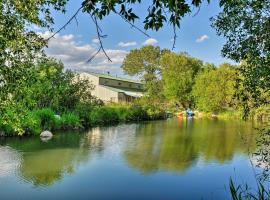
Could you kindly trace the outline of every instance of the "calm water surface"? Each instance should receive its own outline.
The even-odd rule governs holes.
[[[255,133],[251,123],[232,121],[205,120],[181,121],[173,118],[165,121],[158,121],[135,124],[129,124],[100,128],[95,128],[83,133],[68,133],[55,135],[53,139],[47,142],[42,142],[37,138],[31,138],[17,139],[13,138],[0,140],[0,199],[88,199],[194,199],[229,199],[228,183],[230,176],[239,183],[248,182],[252,186],[255,182],[250,162],[247,155],[247,150],[255,150]]]

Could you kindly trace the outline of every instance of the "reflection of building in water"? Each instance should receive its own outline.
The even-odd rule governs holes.
[[[103,141],[105,148],[106,146],[105,152],[106,150],[106,155],[111,158],[121,155],[121,154],[123,150],[127,144],[130,144],[130,141],[134,141],[134,139],[136,131],[137,124],[130,124],[128,125],[124,125],[113,127],[108,128],[105,130],[103,130],[104,137],[104,141]]]
[[[92,153],[98,152],[102,152],[106,151],[106,155],[108,156],[119,155],[122,150],[123,146],[127,144],[129,140],[133,140],[130,138],[134,138],[135,133],[137,124],[132,124],[130,125],[121,125],[109,127],[97,127],[90,130],[86,135],[85,139],[83,139],[83,146],[87,145],[88,148],[91,149]]]
[[[103,134],[101,132],[100,128],[98,127],[94,128],[92,128],[86,135],[85,139],[83,139],[83,145],[88,147],[89,149],[100,152],[101,151],[103,150],[103,143],[102,145],[103,139]]]
[[[17,169],[20,165],[21,159],[21,155],[17,151],[12,149],[12,148],[5,146],[7,147],[1,147],[0,145],[0,177],[9,176],[7,175],[13,174],[15,173]]]

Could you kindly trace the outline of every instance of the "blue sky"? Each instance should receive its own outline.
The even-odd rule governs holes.
[[[146,44],[158,45],[162,48],[172,48],[172,40],[173,34],[172,27],[167,25],[157,32],[153,31],[146,31],[151,37],[150,39],[136,30],[131,28],[131,26],[122,20],[119,16],[112,14],[102,20],[100,24],[104,34],[109,36],[103,42],[105,47],[113,61],[112,63],[107,62],[103,54],[99,54],[95,60],[89,64],[85,62],[95,51],[98,46],[95,39],[96,37],[95,27],[87,13],[80,13],[77,18],[79,23],[78,26],[74,20],[66,29],[62,31],[54,38],[49,43],[49,48],[46,50],[47,54],[63,61],[66,68],[81,71],[91,71],[104,72],[109,71],[113,74],[123,75],[120,66],[126,54],[133,48],[138,48]],[[187,15],[181,22],[181,27],[177,32],[177,39],[175,52],[185,52],[204,61],[216,64],[220,64],[224,62],[233,62],[222,57],[220,52],[225,41],[222,37],[216,35],[215,29],[211,28],[209,18],[218,14],[220,10],[217,1],[213,1],[209,5],[205,2],[201,7],[199,12],[196,16],[192,16],[198,11],[195,7],[192,14]],[[68,4],[67,13],[63,14],[54,12],[55,23],[54,28],[56,30],[65,23],[70,16],[80,7],[80,1],[76,0],[71,0]],[[136,26],[143,28],[142,22],[146,14],[147,5],[144,0],[143,3],[135,7],[135,12],[140,14],[141,19],[136,22]],[[45,38],[52,34],[45,30],[38,30]]]

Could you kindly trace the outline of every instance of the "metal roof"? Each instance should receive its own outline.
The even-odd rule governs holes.
[[[90,72],[86,72],[97,77],[102,78],[117,80],[122,81],[130,82],[139,84],[143,84],[142,82],[138,81],[125,78],[113,76],[112,75],[102,74]]]
[[[118,88],[107,86],[102,85],[102,87],[112,90],[112,91],[124,93],[129,96],[138,97],[139,97],[143,96],[143,92],[142,91],[138,91],[127,88]]]

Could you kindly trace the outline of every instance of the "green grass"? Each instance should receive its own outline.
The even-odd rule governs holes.
[[[158,115],[158,112],[153,112],[148,108],[144,108],[140,106],[136,106],[116,104],[110,104],[112,105],[101,106],[97,106],[93,107],[85,105],[78,107],[73,111],[67,111],[63,113],[58,116],[53,110],[49,108],[45,108],[37,110],[31,111],[25,111],[26,114],[19,114],[11,109],[7,113],[3,119],[0,115],[0,131],[5,133],[5,135],[38,135],[44,130],[48,130],[52,131],[62,129],[66,130],[69,129],[73,129],[86,128],[90,126],[94,126],[114,124],[121,122],[139,121],[146,120],[151,120],[159,118],[162,115]]]
[[[231,199],[234,200],[247,200],[245,199],[252,200],[269,200],[270,198],[270,192],[268,188],[262,183],[259,180],[257,183],[257,188],[255,188],[251,189],[247,184],[241,185],[236,185],[230,177],[230,180],[229,184]]]
[[[83,127],[81,123],[81,121],[79,115],[73,112],[65,112],[67,113],[63,113],[60,118],[60,127],[63,129],[76,129],[81,128]]]

